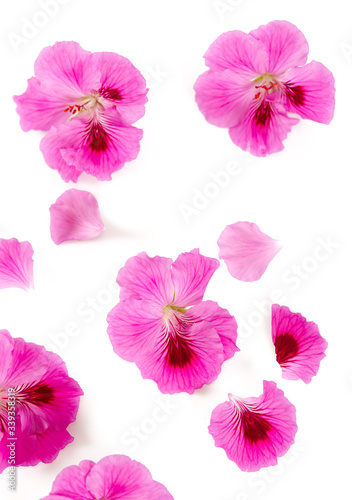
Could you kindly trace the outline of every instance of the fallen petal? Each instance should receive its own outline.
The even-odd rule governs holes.
[[[33,288],[33,248],[29,242],[19,242],[17,239],[13,238],[8,240],[4,239],[0,239],[0,289],[14,287],[26,290]]]

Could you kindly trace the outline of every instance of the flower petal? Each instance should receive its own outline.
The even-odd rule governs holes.
[[[276,358],[282,369],[282,375],[284,379],[295,380],[301,379],[306,383],[311,383],[312,377],[317,374],[321,360],[325,357],[325,351],[328,345],[325,339],[320,335],[318,327],[314,322],[308,322],[300,313],[292,313],[287,306],[272,305],[272,338],[275,346]]]
[[[174,288],[171,277],[171,271],[172,259],[157,256],[152,258],[148,256],[144,251],[136,256],[128,259],[125,266],[119,271],[116,282],[121,286],[120,296],[120,300],[124,300],[128,298],[133,298],[146,300],[154,303],[163,309],[166,305],[172,302],[174,294]]]
[[[188,314],[195,321],[204,321],[211,324],[220,338],[223,345],[224,355],[224,361],[231,358],[239,349],[236,344],[237,336],[237,324],[235,319],[227,310],[220,307],[216,302],[210,301],[205,301],[189,309]]]
[[[159,336],[162,334],[163,325],[162,321],[163,313],[154,306],[151,302],[139,300],[131,298],[120,302],[111,310],[107,317],[108,325],[108,333],[115,352],[123,359],[134,362],[142,354],[151,350],[155,345]]]
[[[322,64],[315,61],[313,61],[303,67],[289,70],[285,75],[286,99],[287,97],[286,110],[297,113],[303,118],[310,119],[325,124],[329,124],[334,116],[335,98],[334,78],[331,72]]]
[[[263,233],[255,223],[245,222],[238,222],[225,227],[218,240],[219,251],[219,258],[224,260],[231,275],[237,279],[244,281],[256,281],[261,277],[276,254],[281,250],[282,246],[278,240],[275,240]]]
[[[266,100],[265,100],[258,106],[252,106],[248,111],[241,124],[230,128],[230,136],[233,142],[242,149],[256,156],[261,157],[283,150],[284,147],[282,142],[287,136],[293,125],[299,124],[299,119],[288,117],[284,107]]]
[[[185,307],[200,303],[203,298],[206,288],[212,276],[220,264],[217,259],[206,257],[200,254],[199,249],[195,249],[190,252],[180,254],[172,266],[171,272],[175,290],[175,295],[173,303],[174,306]]]
[[[63,193],[50,208],[51,223],[50,226],[51,237],[56,244],[60,244],[65,241],[70,240],[85,240],[93,238],[99,235],[103,231],[104,226],[101,220],[97,201],[91,193],[74,189],[70,189]]]
[[[162,333],[157,340],[157,345],[153,346],[149,353],[144,354],[137,359],[136,363],[140,370],[143,378],[152,379],[158,384],[159,390],[163,393],[172,394],[183,391],[193,395],[195,389],[201,388],[204,384],[209,384],[215,380],[221,371],[221,366],[224,360],[223,345],[212,324],[204,321],[181,328],[177,335]],[[187,322],[187,313],[184,321]]]
[[[263,44],[268,55],[268,65],[264,73],[278,75],[290,68],[300,66],[306,63],[309,50],[308,44],[302,32],[294,25],[286,21],[273,21],[250,32],[250,35]]]
[[[289,402],[282,391],[278,389],[275,383],[263,381],[264,392],[262,396],[245,399],[238,399],[229,394],[229,401],[221,404],[213,410],[209,430],[215,441],[215,446],[223,448],[229,459],[235,462],[242,471],[256,471],[261,468],[277,464],[277,458],[283,456],[294,442],[294,438],[297,431],[295,407]]]
[[[94,498],[91,492],[87,489],[86,484],[87,477],[89,473],[95,465],[93,461],[84,460],[77,466],[74,465],[67,467],[61,471],[54,481],[52,489],[49,496],[42,500],[55,500],[55,498],[63,499],[61,498],[73,500],[91,500]]]
[[[103,97],[115,103],[117,109],[125,124],[132,124],[143,116],[145,112],[145,104],[148,100],[146,96],[147,92],[145,79],[127,58],[114,53],[106,52],[92,53],[92,62],[101,72],[101,79],[100,92]]]
[[[249,87],[251,84],[245,81],[242,76],[239,76],[234,72],[230,70],[225,70],[221,72],[210,70],[199,76],[194,86],[195,94],[195,98],[200,110],[204,115],[207,121],[212,124],[221,127],[229,127],[238,125],[246,114],[249,107],[252,101],[252,96]]]
[[[12,287],[15,287],[27,290],[33,287],[33,250],[31,244],[28,242],[19,242],[17,239],[13,238],[8,240],[0,239],[0,289]]]
[[[262,42],[255,39],[251,34],[247,34],[240,31],[229,31],[221,35],[211,44],[204,57],[207,66],[212,70],[221,70],[230,69],[240,75],[244,75],[253,78],[256,76],[267,73],[268,61],[268,56]]]
[[[129,126],[124,125],[113,107],[105,110],[99,121],[91,121],[85,116],[80,119],[74,118],[67,123],[61,125],[57,128],[53,127],[41,141],[41,147],[45,160],[50,167],[58,171],[65,181],[69,176],[66,167],[74,168],[71,175],[76,171],[89,173],[100,180],[110,180],[112,173],[122,168],[126,162],[134,160],[138,155],[140,148],[140,141],[143,135],[142,130]],[[67,165],[62,164],[62,159]]]

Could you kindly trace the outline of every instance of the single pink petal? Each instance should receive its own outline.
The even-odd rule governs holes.
[[[85,172],[94,176],[100,180],[110,180],[112,173],[122,168],[126,162],[134,160],[138,155],[143,132],[139,129],[131,126],[125,126],[113,107],[105,110],[99,120],[90,120],[89,115],[85,115],[81,119],[75,118],[69,122],[61,125],[57,128],[52,128],[42,140],[40,146],[46,162],[52,168],[58,170],[63,179],[67,181],[72,177],[76,180],[80,172]]]
[[[244,80],[243,76],[239,76],[234,72],[230,70],[225,70],[221,72],[215,71],[208,71],[199,76],[194,86],[195,94],[195,98],[199,108],[209,123],[221,127],[231,127],[240,124],[245,116],[253,98],[250,91],[251,86],[251,82]]]
[[[107,317],[109,337],[115,352],[123,359],[132,362],[136,361],[137,357],[151,350],[155,345],[163,330],[163,312],[148,301],[137,300],[132,298],[120,302],[111,310]]]
[[[298,113],[302,117],[326,124],[330,123],[334,115],[335,99],[334,76],[323,64],[313,61],[301,68],[291,69],[285,73],[285,86],[287,102],[286,107],[289,111]]]
[[[294,442],[294,438],[297,431],[295,407],[291,404],[274,382],[263,381],[264,392],[261,396],[242,399],[229,395],[229,401],[221,404],[213,410],[209,430],[214,439],[215,445],[224,449],[229,459],[235,462],[242,471],[256,471],[266,466],[277,465],[277,458],[283,456]]]
[[[74,189],[70,189],[63,193],[50,208],[50,214],[51,220],[50,227],[51,237],[56,244],[60,244],[65,241],[72,240],[85,240],[93,238],[99,235],[103,231],[104,226],[101,220],[97,201],[91,193]]]
[[[187,307],[201,302],[210,279],[220,264],[217,259],[206,257],[200,254],[199,249],[195,249],[190,252],[180,254],[172,266],[171,274],[175,292],[174,293],[173,306]]]
[[[300,313],[292,313],[287,306],[272,305],[272,338],[275,346],[276,358],[281,367],[283,379],[296,380],[301,379],[306,383],[311,383],[312,377],[317,374],[321,361],[325,356],[325,351],[328,345],[327,341],[320,335],[318,327],[314,322],[308,322]]]
[[[241,124],[230,128],[229,132],[232,140],[235,144],[245,151],[249,151],[252,154],[259,157],[263,157],[269,154],[275,153],[283,150],[284,146],[282,141],[287,138],[288,134],[293,126],[299,123],[299,119],[288,116],[283,106],[264,99],[259,106],[253,105],[248,111]]]
[[[136,256],[128,259],[125,266],[119,271],[116,282],[121,286],[120,295],[120,300],[124,300],[130,298],[142,299],[148,301],[153,302],[157,305],[161,306],[161,310],[168,304],[172,302],[174,295],[174,289],[171,277],[171,271],[172,259],[157,256],[152,258],[148,256],[144,251]]]
[[[57,477],[54,483],[51,493],[41,500],[125,500],[173,500],[173,498],[164,486],[158,482],[154,481],[148,469],[142,464],[123,455],[111,455],[104,458],[97,463],[86,461],[81,462],[78,466],[71,466],[64,469]]]
[[[17,239],[13,238],[8,240],[0,239],[0,289],[12,287],[20,288],[24,290],[27,290],[33,287],[33,250],[31,244],[28,242],[19,242]]]
[[[219,258],[224,260],[231,275],[237,279],[244,281],[256,281],[262,276],[271,261],[282,248],[282,244],[263,233],[255,223],[243,222],[238,222],[225,227],[218,240],[219,251]]]
[[[224,361],[231,358],[239,349],[236,344],[237,336],[237,324],[235,319],[227,310],[220,307],[216,302],[210,301],[205,301],[189,309],[188,314],[195,321],[204,321],[211,324],[220,338],[223,345],[224,355]]]
[[[240,31],[229,31],[221,35],[211,44],[204,57],[207,66],[212,70],[221,70],[230,69],[238,74],[247,76],[252,79],[259,75],[267,73],[268,65],[268,56],[262,42],[257,40],[249,34],[244,33]]]
[[[262,43],[265,48],[269,58],[268,65],[264,73],[278,75],[290,68],[304,65],[306,63],[309,50],[308,44],[302,32],[294,25],[286,21],[273,21],[250,32],[250,35]]]
[[[149,353],[141,355],[136,361],[143,378],[152,379],[158,384],[159,390],[163,393],[173,394],[183,391],[193,395],[195,390],[213,382],[218,376],[221,370],[221,366],[224,360],[223,346],[219,336],[210,322],[199,322],[193,323],[188,313],[175,313],[158,339],[157,345],[153,346]]]
[[[106,52],[92,53],[92,61],[101,72],[100,87],[99,92],[104,98],[116,104],[116,108],[125,124],[132,124],[143,116],[145,112],[145,104],[148,100],[146,96],[147,92],[145,79],[127,58],[114,53]]]

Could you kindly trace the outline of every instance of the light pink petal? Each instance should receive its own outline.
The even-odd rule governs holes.
[[[159,336],[157,345],[148,353],[142,355],[135,361],[143,377],[154,380],[158,385],[159,390],[163,393],[174,394],[182,391],[192,394],[204,385],[212,383],[219,375],[224,358],[222,342],[211,323],[206,322],[190,323],[190,317],[185,314],[180,313],[175,321],[175,325],[166,330]]]
[[[91,121],[85,115],[80,119],[75,117],[67,123],[61,125],[57,128],[53,127],[42,140],[40,146],[46,162],[52,168],[58,170],[64,180],[76,180],[82,171],[94,176],[100,180],[110,180],[112,173],[122,168],[126,162],[134,160],[138,155],[143,134],[142,130],[129,126],[124,125],[113,107],[105,110],[100,119]]]
[[[5,380],[12,361],[13,346],[14,342],[10,334],[7,330],[0,330],[0,382]]]
[[[255,223],[245,222],[238,222],[225,227],[218,240],[219,251],[219,258],[224,260],[231,275],[237,279],[244,281],[256,281],[262,276],[271,261],[282,248],[282,244],[263,233]]]
[[[190,252],[180,254],[172,266],[171,273],[175,291],[173,303],[174,306],[185,307],[200,303],[203,298],[206,288],[212,276],[220,264],[217,259],[206,257],[200,254],[199,249],[195,249]]]
[[[272,338],[275,346],[276,358],[281,367],[283,379],[296,380],[301,379],[306,383],[311,383],[312,377],[317,374],[321,361],[325,356],[325,351],[328,345],[327,341],[320,335],[318,327],[314,322],[308,322],[300,313],[292,313],[287,306],[272,305]]]
[[[91,193],[74,189],[70,189],[63,193],[50,208],[50,214],[51,220],[50,227],[51,237],[56,244],[60,244],[65,241],[70,240],[85,240],[93,238],[99,235],[103,231],[104,226],[101,220],[97,201]]]
[[[238,125],[246,114],[253,98],[252,94],[250,90],[251,82],[246,81],[243,77],[230,70],[225,70],[221,72],[215,71],[208,71],[199,76],[194,86],[195,94],[195,98],[199,108],[209,123],[221,127],[230,127]]]
[[[155,307],[151,302],[138,300],[132,298],[120,302],[111,310],[107,317],[108,325],[108,333],[115,352],[123,359],[134,362],[140,355],[153,349],[159,337],[162,333],[163,327],[162,319],[163,315],[162,311]]]
[[[221,404],[213,410],[209,430],[215,441],[215,446],[223,448],[229,459],[235,462],[242,471],[256,471],[264,467],[277,465],[277,458],[283,456],[294,442],[294,438],[297,431],[295,407],[289,402],[282,391],[278,389],[275,383],[263,381],[264,392],[262,396],[245,399],[239,399],[229,394],[229,401]]]
[[[212,70],[221,70],[230,69],[238,74],[247,76],[252,79],[259,75],[267,73],[268,65],[268,56],[262,42],[257,40],[249,34],[244,33],[240,31],[229,31],[221,35],[211,44],[204,57],[207,66]]]
[[[142,464],[123,455],[112,455],[104,458],[95,465],[90,472],[87,478],[87,487],[93,494],[95,499],[118,500],[122,499],[131,500],[172,500],[173,498],[165,487],[154,481],[148,469]],[[157,492],[161,496],[155,496]]]
[[[233,142],[242,149],[256,156],[261,157],[284,150],[283,140],[287,138],[288,134],[293,126],[299,123],[299,119],[287,116],[284,107],[265,99],[259,106],[253,105],[248,111],[241,124],[230,128],[230,136]]]
[[[306,63],[309,50],[308,44],[302,32],[294,25],[286,21],[273,21],[265,25],[261,26],[255,30],[251,31],[250,35],[262,43],[265,48],[269,58],[268,65],[264,73],[268,73],[278,75],[290,68],[304,65]]]
[[[90,500],[94,499],[93,495],[87,488],[86,483],[87,477],[89,473],[95,465],[95,463],[91,461],[87,460],[80,462],[79,466],[69,466],[62,470],[56,478],[49,496],[42,500],[68,499],[71,500]]]
[[[143,116],[145,112],[145,104],[148,100],[146,96],[147,92],[145,79],[127,58],[110,52],[101,52],[92,54],[92,61],[101,72],[100,94],[106,99],[116,104],[116,107],[125,124],[132,124]]]
[[[211,324],[220,338],[223,345],[224,357],[224,361],[231,358],[239,349],[236,344],[237,336],[237,324],[235,319],[227,310],[220,307],[216,302],[210,301],[205,301],[189,309],[187,315],[192,318],[192,320],[200,322],[204,321]]]
[[[117,283],[121,286],[120,295],[120,299],[124,300],[128,298],[133,298],[146,300],[152,302],[161,307],[161,310],[168,304],[172,302],[174,295],[174,288],[171,276],[171,271],[172,259],[157,256],[152,258],[148,256],[144,251],[136,256],[128,259],[125,265],[119,272],[117,278]]]
[[[292,69],[285,73],[285,86],[287,102],[286,107],[289,111],[297,113],[302,117],[326,124],[330,123],[334,115],[335,99],[334,76],[323,64],[313,61],[301,68]]]
[[[27,290],[33,287],[33,250],[31,244],[28,242],[19,242],[17,239],[13,238],[8,240],[0,239],[0,289],[12,287],[20,288],[24,290]]]

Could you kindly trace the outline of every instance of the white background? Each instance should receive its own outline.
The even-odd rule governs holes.
[[[0,328],[8,329],[13,336],[53,348],[54,338],[71,376],[78,380],[85,392],[76,421],[69,429],[76,440],[58,455],[55,463],[19,469],[17,493],[6,492],[6,470],[0,478],[0,499],[37,500],[48,494],[54,479],[63,468],[87,458],[96,461],[112,453],[124,453],[147,465],[155,479],[165,484],[176,500],[271,500],[347,498],[350,493],[352,384],[351,347],[351,173],[351,123],[352,18],[348,0],[296,0],[292,3],[279,0],[116,0],[62,0],[52,18],[45,17],[39,0],[20,0],[6,4],[6,13],[1,16],[3,53],[1,87],[1,110],[0,237],[31,241],[35,254],[35,290],[28,293],[14,289],[0,290]],[[230,276],[223,262],[208,286],[206,297],[229,309],[241,325],[240,352],[224,364],[219,380],[190,396],[185,394],[168,397],[160,394],[154,381],[143,380],[137,367],[115,356],[106,332],[106,315],[118,300],[114,277],[127,259],[141,251],[174,258],[180,253],[198,247],[205,255],[218,257],[217,238],[226,225],[243,220],[256,222],[265,233],[284,242],[284,247],[258,283],[240,283]],[[55,245],[49,235],[49,206],[74,183],[66,183],[46,165],[39,150],[41,132],[22,133],[11,95],[23,93],[40,49],[61,40],[75,40],[89,51],[114,51],[129,58],[147,78],[150,91],[145,117],[137,124],[144,130],[140,156],[105,183],[82,175],[76,187],[93,192],[100,206],[105,232],[96,240]],[[262,159],[243,154],[231,141],[226,130],[209,125],[195,106],[193,84],[199,74],[206,70],[202,57],[211,42],[224,31],[238,29],[247,32],[276,18],[291,21],[303,31],[310,45],[309,59],[323,62],[335,74],[337,93],[336,116],[329,126],[305,120],[293,128],[282,152]],[[214,443],[207,429],[213,407],[226,400],[228,391],[243,397],[260,395],[263,379],[274,380],[297,409],[298,431],[295,444],[278,466],[255,473],[242,473]],[[273,293],[281,295],[280,302],[316,322],[330,346],[313,383],[283,381],[271,343],[270,316],[267,312]],[[212,175],[238,161],[239,171],[186,222],[181,206],[192,207],[197,193],[211,190]],[[14,35],[21,36],[29,19],[43,25],[16,46]],[[313,260],[321,241],[333,243],[324,261]],[[141,439],[131,440],[133,427],[139,427]],[[155,415],[164,416],[163,422],[155,422]],[[163,413],[158,407],[167,404],[169,409]]]

